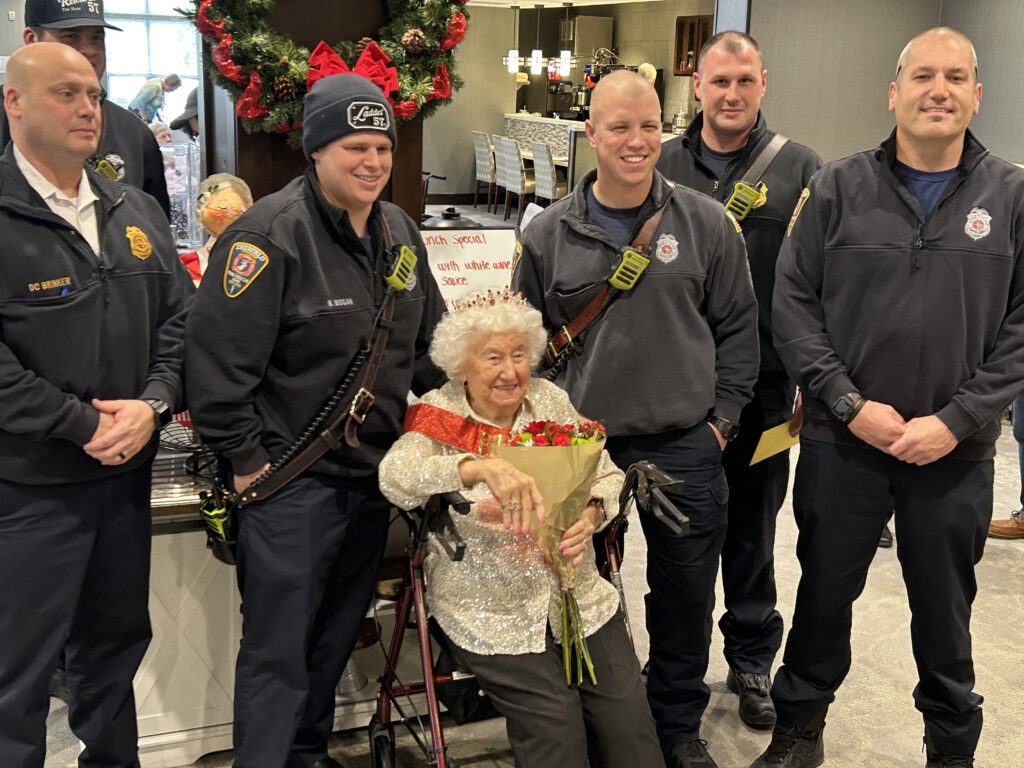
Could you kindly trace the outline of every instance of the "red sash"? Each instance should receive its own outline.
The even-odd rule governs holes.
[[[427,404],[416,404],[408,408],[404,423],[404,432],[415,431],[466,452],[482,456],[490,455],[494,447],[507,441],[510,434],[509,430],[489,426],[461,416],[439,407]]]

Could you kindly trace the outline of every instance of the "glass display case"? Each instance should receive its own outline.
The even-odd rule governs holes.
[[[195,142],[182,143],[163,144],[160,148],[163,156],[167,188],[171,206],[171,228],[179,252],[188,252],[196,249],[206,241],[207,236],[195,215],[195,204],[201,179],[200,160],[200,146]]]

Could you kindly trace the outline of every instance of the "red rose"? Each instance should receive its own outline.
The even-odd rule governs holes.
[[[533,435],[542,434],[544,432],[547,422],[539,421],[533,421],[526,425],[524,431]]]
[[[533,441],[535,445],[542,446],[549,446],[551,443],[545,435],[542,434],[538,435],[534,435]]]
[[[553,441],[555,445],[560,446],[566,446],[571,444],[572,439],[567,433],[563,432],[559,432],[554,436]]]

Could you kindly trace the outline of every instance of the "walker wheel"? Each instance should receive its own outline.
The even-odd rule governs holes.
[[[394,729],[392,724],[381,724],[376,714],[371,719],[368,729],[368,735],[370,746],[371,761],[373,768],[396,768],[395,745]]]

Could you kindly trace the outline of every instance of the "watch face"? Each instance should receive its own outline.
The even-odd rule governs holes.
[[[842,418],[851,410],[852,405],[845,395],[837,401],[833,406],[833,411],[838,417]]]

